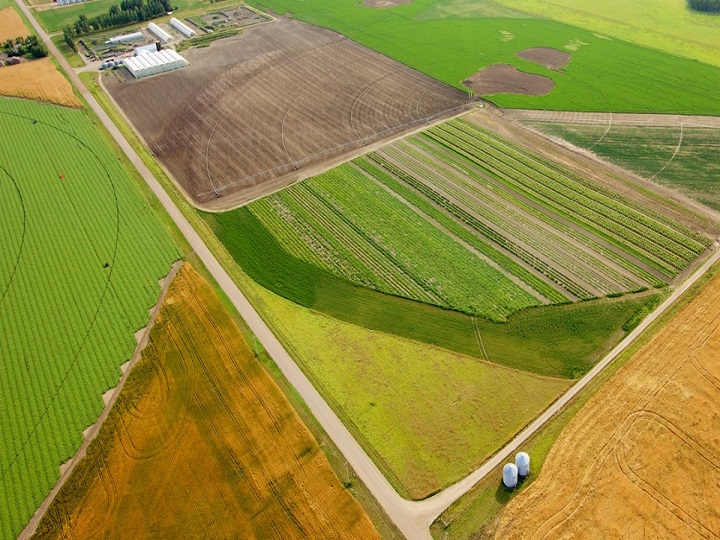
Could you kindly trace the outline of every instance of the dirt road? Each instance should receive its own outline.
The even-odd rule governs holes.
[[[75,73],[21,0],[16,0],[17,5],[21,8],[47,46],[69,75],[73,82],[114,139],[136,168],[192,247],[290,383],[300,395],[361,480],[368,488],[388,515],[407,538],[413,540],[431,540],[429,527],[436,517],[500,464],[540,428],[580,391],[709,268],[711,264],[720,259],[720,253],[716,250],[711,258],[683,284],[650,316],[561,398],[490,460],[466,478],[427,500],[416,502],[402,499],[304,374],[227,273],[173,201]]]

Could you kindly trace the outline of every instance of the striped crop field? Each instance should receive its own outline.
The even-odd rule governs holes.
[[[76,452],[82,440],[82,431],[95,421],[102,408],[101,394],[118,382],[120,365],[130,359],[136,345],[133,334],[148,323],[150,307],[156,303],[160,291],[158,283],[181,253],[112,148],[83,111],[12,99],[0,99],[0,264],[0,429],[0,539],[15,539],[59,477],[59,465]]]
[[[469,120],[455,119],[395,143],[250,205],[249,209],[289,254],[355,283],[400,296],[496,320],[529,306],[583,300],[665,286],[709,248],[710,239],[507,141]]]

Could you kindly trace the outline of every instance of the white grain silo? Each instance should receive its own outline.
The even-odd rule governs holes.
[[[507,463],[503,468],[503,483],[507,488],[513,488],[517,485],[518,481],[518,469],[516,465],[512,463]]]
[[[524,452],[520,452],[516,455],[515,462],[519,476],[525,477],[529,475],[530,471],[530,458],[528,454]]]

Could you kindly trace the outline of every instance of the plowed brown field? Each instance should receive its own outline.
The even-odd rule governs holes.
[[[249,28],[242,35],[214,42],[210,47],[186,51],[190,66],[174,72],[137,81],[121,71],[118,77],[108,77],[104,84],[154,152],[191,197],[201,204],[235,193],[238,204],[288,183],[314,166],[350,154],[372,143],[424,125],[427,121],[449,115],[450,111],[469,105],[466,94],[442,84],[334,32],[295,21],[282,20]]]
[[[70,84],[58,70],[48,57],[12,66],[0,67],[0,95],[39,100],[72,107],[82,107],[81,103],[74,93]]]
[[[65,484],[38,527],[37,538],[345,538],[370,539],[379,538],[371,522],[332,471],[324,454],[270,377],[264,371],[211,288],[186,264],[171,285],[147,346],[88,453]]]
[[[496,538],[553,538],[665,538],[669,539],[716,538],[720,536],[720,356],[720,276],[716,278],[620,370],[582,410],[565,430],[551,451],[537,481],[509,504],[501,518]]]
[[[0,41],[4,41],[8,39],[14,39],[17,37],[24,37],[30,35],[30,32],[24,24],[22,20],[13,7],[7,7],[0,10]]]

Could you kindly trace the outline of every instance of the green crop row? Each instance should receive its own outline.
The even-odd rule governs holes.
[[[572,279],[578,278],[606,294],[619,290],[629,290],[636,286],[587,250],[581,249],[553,228],[545,226],[520,209],[506,205],[504,199],[492,190],[483,188],[478,184],[451,170],[443,169],[436,162],[429,167],[426,161],[414,161],[407,152],[414,152],[402,143],[383,149],[383,154],[392,157],[396,164],[422,180],[431,187],[444,193],[454,201],[462,204],[466,209],[488,221],[492,227],[500,229],[528,246],[539,246],[544,256],[549,258],[557,267],[564,269]]]
[[[486,151],[476,147],[469,141],[450,133],[438,131],[426,132],[426,136],[454,150],[503,180],[530,197],[540,201],[560,214],[611,241],[621,248],[642,258],[669,277],[674,276],[688,264],[684,259],[627,227],[623,224],[606,217],[606,207],[590,199],[580,202],[576,200],[574,191],[559,185],[548,185],[547,179],[533,170],[524,171],[505,163],[497,157],[497,153]]]
[[[475,230],[497,245],[521,259],[528,265],[544,275],[578,298],[588,299],[594,297],[591,293],[565,276],[556,269],[521,246],[473,216],[462,208],[412,176],[408,174],[377,154],[370,154],[369,157],[379,165],[397,178],[401,180]]]
[[[492,192],[531,215],[570,238],[578,242],[591,251],[625,269],[639,280],[629,287],[628,291],[643,285],[661,286],[665,284],[648,272],[634,264],[629,260],[601,244],[586,234],[582,233],[553,216],[547,210],[541,210],[530,204],[516,192],[509,190],[507,186],[488,174],[482,174],[460,155],[450,152],[444,148],[438,147],[419,137],[411,137],[406,144],[396,144],[400,148],[431,166],[438,167],[437,162],[428,164],[427,153],[444,165],[444,172],[451,170],[460,171],[478,186],[487,185]],[[606,271],[610,271],[609,276],[614,276],[622,282],[623,287],[630,285],[630,280],[611,269],[608,265],[603,265]],[[418,151],[422,150],[424,154]]]
[[[629,217],[634,221],[692,251],[693,255],[698,255],[710,246],[712,241],[708,238],[668,218],[650,210],[615,192],[582,177],[536,154],[530,154],[518,146],[467,120],[457,119],[447,124],[475,136],[504,154],[511,155],[525,164],[536,169],[556,181],[561,183],[583,195],[588,196],[592,193],[595,199],[616,211]],[[579,185],[586,189],[578,189]]]
[[[82,440],[82,430],[95,421],[103,405],[100,395],[118,382],[120,365],[129,359],[135,347],[134,333],[148,323],[148,309],[158,300],[159,281],[181,253],[117,155],[84,112],[21,100],[0,99],[0,247],[0,427],[0,538],[15,538],[60,476],[58,466],[76,452]]]
[[[490,245],[472,230],[436,207],[427,199],[388,173],[364,158],[358,158],[353,163],[370,177],[383,184],[396,193],[426,215],[435,220],[448,230],[494,262],[505,271],[515,276],[540,294],[552,303],[565,303],[569,300],[556,289],[515,261]]]

